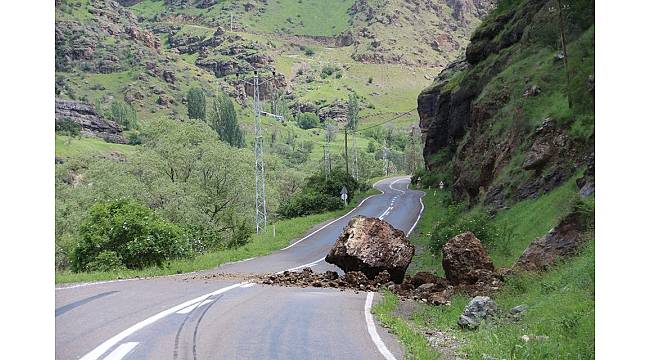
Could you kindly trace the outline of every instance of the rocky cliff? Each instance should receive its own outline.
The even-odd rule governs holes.
[[[103,118],[92,105],[78,101],[55,99],[55,122],[58,123],[68,119],[80,125],[80,133],[87,136],[101,138],[109,142],[116,143],[126,144],[127,142],[123,135],[123,130],[120,125],[113,121]]]
[[[593,178],[587,174],[593,169],[594,137],[594,1],[576,1],[563,7],[561,14],[556,7],[556,0],[523,0],[501,3],[473,34],[463,58],[448,65],[436,79],[433,85],[422,91],[418,98],[418,109],[423,136],[425,162],[433,177],[451,184],[455,201],[482,202],[495,208],[502,208],[513,202],[541,195],[584,171],[588,179],[581,179],[578,185],[593,188]],[[560,18],[566,23],[567,69],[562,51]]]

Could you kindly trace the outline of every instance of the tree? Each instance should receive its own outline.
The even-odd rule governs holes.
[[[191,88],[188,93],[187,97],[188,117],[191,119],[198,119],[205,120],[206,116],[206,101],[204,91],[200,88]]]
[[[133,129],[137,127],[137,116],[136,112],[133,107],[126,103],[119,100],[115,100],[111,105],[111,114],[110,112],[111,119],[115,121],[122,126],[125,130],[129,130]]]
[[[309,112],[307,112],[299,115],[298,120],[298,126],[301,128],[306,130],[318,127],[319,123],[319,119],[317,115],[313,113]]]
[[[353,93],[350,93],[348,97],[347,121],[347,125],[349,130],[356,130],[358,123],[359,104],[357,96]]]
[[[225,93],[221,93],[213,102],[213,110],[211,114],[210,125],[219,135],[221,140],[234,147],[244,147],[245,143],[243,134],[238,124],[236,112],[232,101]]]
[[[335,140],[337,133],[337,127],[330,123],[326,125],[325,137],[327,142],[331,142]]]

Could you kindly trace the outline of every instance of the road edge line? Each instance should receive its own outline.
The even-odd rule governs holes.
[[[366,298],[364,309],[364,313],[368,332],[377,349],[383,356],[387,360],[397,360],[387,347],[381,338],[376,328],[372,315],[370,311],[374,297],[374,292],[368,292]]]

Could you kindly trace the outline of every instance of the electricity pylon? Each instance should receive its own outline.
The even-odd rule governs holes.
[[[283,117],[277,115],[261,111],[260,93],[259,86],[269,81],[273,81],[272,86],[275,87],[275,72],[273,72],[273,78],[260,82],[257,71],[254,71],[253,83],[244,82],[253,86],[253,106],[255,114],[255,141],[254,145],[255,159],[255,187],[256,193],[255,197],[256,213],[256,231],[258,235],[262,229],[266,233],[267,215],[265,181],[265,174],[263,156],[263,135],[261,123],[261,118],[262,114],[278,119]]]

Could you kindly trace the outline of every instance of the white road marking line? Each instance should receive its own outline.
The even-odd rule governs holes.
[[[292,271],[307,267],[313,266],[322,261],[325,260],[325,257],[322,258],[317,260],[310,263],[309,263],[295,267],[288,269],[276,272],[276,274],[280,274],[284,272],[285,271]]]
[[[247,288],[257,285],[254,283],[247,283],[249,284],[242,285],[241,288]]]
[[[163,311],[144,320],[130,327],[104,342],[82,357],[81,360],[97,360],[112,347],[127,337],[147,326],[167,316],[215,295],[221,294],[244,285],[251,284],[248,282],[240,282],[198,297]],[[373,338],[381,353],[380,344],[387,353],[382,352],[387,359],[395,359],[385,346],[379,337],[374,326],[371,315],[369,313],[369,308],[372,303],[372,293],[369,293],[370,299],[370,306],[366,299],[366,321],[370,320],[368,327],[372,337],[372,330],[380,343]],[[331,222],[289,246],[286,249],[309,237],[322,229],[346,216],[359,207],[367,200],[376,195],[372,195],[363,200],[360,204],[345,215]],[[284,271],[290,271],[314,265],[326,258],[324,257],[313,262],[286,270]],[[106,281],[109,282],[135,280],[137,279],[123,279],[125,280]],[[78,286],[93,285],[98,283],[90,283],[88,284],[81,284]],[[391,189],[403,192],[402,190],[395,189],[388,185]],[[381,181],[381,179],[373,184],[373,187]],[[384,190],[378,189],[384,194]],[[391,185],[397,181],[396,179]],[[276,272],[278,274],[283,272]]]
[[[204,300],[208,297],[224,293],[248,283],[249,282],[243,282],[234,284],[207,294],[198,297],[163,311],[144,320],[137,323],[102,343],[93,350],[82,357],[81,360],[96,360],[112,347],[129,336],[149,325],[165,317],[191,305]]]
[[[56,287],[55,290],[61,290],[70,289],[88,286],[93,285],[98,285],[110,283],[121,282],[136,280],[141,280],[141,278],[129,278],[131,279],[126,279],[110,280],[106,281],[90,282],[84,283],[68,286]]]
[[[393,188],[393,185],[397,182],[405,179],[403,178],[399,178],[389,184],[389,188],[393,190],[397,191],[403,194],[405,193],[405,191],[400,189]]]
[[[139,343],[137,342],[128,342],[122,344],[113,351],[106,357],[105,356],[104,360],[120,360],[136,347]]]
[[[328,226],[344,218],[357,209],[361,206],[362,206],[365,201],[377,195],[372,195],[368,197],[361,201],[361,203],[347,213],[340,217],[326,224],[320,228],[300,239],[289,245],[281,250],[281,251],[286,250],[294,246],[312,236]]]
[[[372,304],[374,296],[374,292],[368,292],[367,295],[364,308],[365,318],[367,326],[367,329],[373,341],[379,352],[383,355],[385,359],[390,360],[396,360],[394,356],[386,346],[379,335],[376,329],[372,315],[370,311]]]
[[[421,217],[422,213],[424,209],[424,205],[422,201],[422,197],[421,195],[419,199],[421,207],[418,216],[415,222],[407,233],[406,236],[408,237],[414,229],[419,221]]]
[[[201,302],[197,303],[196,303],[187,307],[176,312],[176,314],[187,314],[197,308],[207,304],[211,302],[213,302],[213,300],[209,299],[207,299]],[[244,284],[242,287],[245,286]]]
[[[378,218],[381,220],[383,220],[384,217],[389,213],[392,208],[393,210],[393,206],[389,206]]]

